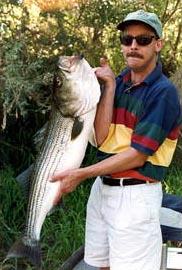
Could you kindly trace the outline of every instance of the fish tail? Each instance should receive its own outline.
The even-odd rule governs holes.
[[[38,268],[37,269],[37,270],[41,270],[42,269],[41,266],[42,258],[41,254],[40,241],[24,237],[19,240],[16,241],[11,247],[6,257],[9,258],[20,258],[24,257],[28,258],[31,263]]]

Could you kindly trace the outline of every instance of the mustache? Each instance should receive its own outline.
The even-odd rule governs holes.
[[[136,52],[130,52],[129,54],[128,52],[126,56],[129,57],[133,57],[143,59],[144,58],[143,55],[140,54]]]

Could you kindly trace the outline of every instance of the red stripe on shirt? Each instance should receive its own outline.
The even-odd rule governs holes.
[[[129,72],[126,74],[125,75],[123,78],[123,82],[128,82],[131,78],[131,73]]]
[[[126,171],[120,172],[111,174],[111,177],[114,178],[134,178],[146,181],[155,182],[157,182],[157,180],[143,175],[138,172],[135,170],[128,170]]]
[[[179,126],[176,127],[176,128],[171,131],[168,137],[168,138],[172,140],[176,140],[178,138],[179,134]]]
[[[125,125],[129,128],[134,129],[135,126],[138,119],[136,115],[132,113],[131,113],[125,109],[123,108],[114,108],[113,117],[112,123],[117,124],[121,124]]]
[[[156,151],[158,149],[159,143],[156,141],[148,137],[143,136],[138,134],[133,134],[132,137],[132,142],[139,144],[144,147],[147,148],[152,149],[150,150]]]

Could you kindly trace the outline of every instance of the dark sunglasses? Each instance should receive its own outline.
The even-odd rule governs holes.
[[[149,35],[141,35],[137,36],[125,35],[121,35],[120,37],[120,41],[122,45],[128,46],[132,45],[133,40],[135,39],[138,45],[145,46],[149,45],[151,43],[153,39],[158,39],[158,37]]]

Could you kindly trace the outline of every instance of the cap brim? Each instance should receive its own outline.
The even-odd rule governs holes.
[[[122,31],[124,30],[126,26],[133,24],[136,22],[137,24],[137,22],[145,25],[149,27],[155,32],[158,37],[162,36],[158,34],[153,26],[147,22],[143,21],[145,20],[139,20],[135,19],[133,20],[127,20],[122,22],[117,25],[117,29]]]
[[[150,26],[149,24],[144,21],[135,19],[136,20],[130,20],[124,21],[118,24],[117,27],[118,30],[124,30],[125,27],[135,22],[139,22],[144,24]]]
[[[118,30],[124,30],[124,29],[126,25],[126,23],[124,22],[122,22],[118,24],[117,27]]]

